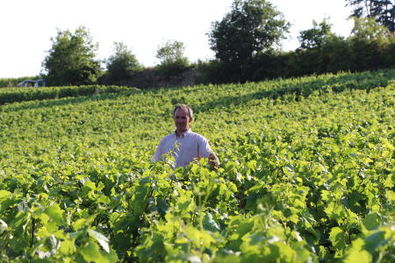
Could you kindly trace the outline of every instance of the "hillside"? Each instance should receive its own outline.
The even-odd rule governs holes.
[[[395,239],[395,69],[374,72],[333,74],[244,84],[194,86],[170,89],[130,89],[119,87],[67,87],[38,89],[20,88],[1,88],[0,95],[0,256],[5,261],[51,262],[63,260],[67,262],[109,262],[120,261],[133,262],[283,262],[331,262],[336,260],[348,262],[395,261]],[[210,171],[205,161],[175,170],[170,167],[171,161],[153,164],[150,159],[161,137],[174,131],[171,112],[177,103],[187,103],[195,110],[196,119],[191,129],[208,138],[221,163],[219,171]]]

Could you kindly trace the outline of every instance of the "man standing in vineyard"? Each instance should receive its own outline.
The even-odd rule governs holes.
[[[162,138],[153,157],[153,161],[162,161],[165,154],[171,152],[175,158],[175,167],[184,167],[194,160],[202,158],[208,158],[211,168],[216,169],[219,165],[219,160],[211,148],[206,138],[201,135],[191,131],[190,124],[193,120],[193,112],[191,108],[185,104],[181,104],[176,106],[173,112],[173,118],[175,122],[176,129],[174,133],[168,135]]]

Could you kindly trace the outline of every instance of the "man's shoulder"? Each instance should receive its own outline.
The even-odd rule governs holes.
[[[161,138],[161,141],[166,141],[174,137],[175,136],[174,133],[170,133],[172,134],[169,134]]]
[[[193,139],[204,140],[202,141],[207,141],[207,139],[202,135],[198,133],[190,131],[188,134],[188,136],[192,137]]]

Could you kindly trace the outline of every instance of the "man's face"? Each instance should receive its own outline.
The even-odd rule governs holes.
[[[177,131],[181,132],[182,131],[186,131],[188,128],[189,130],[189,123],[191,122],[191,118],[189,117],[187,109],[179,108],[175,111],[174,115],[174,119]]]

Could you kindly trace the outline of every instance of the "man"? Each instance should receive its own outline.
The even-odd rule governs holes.
[[[175,162],[175,167],[184,167],[194,160],[202,158],[208,158],[211,167],[215,169],[219,166],[219,160],[211,148],[206,138],[199,134],[192,132],[190,128],[190,124],[193,120],[193,112],[191,108],[185,104],[181,104],[176,106],[173,112],[173,119],[174,119],[176,128],[175,132],[162,138],[153,157],[153,161],[158,161],[163,160],[164,154],[170,152],[174,155],[176,163]]]

